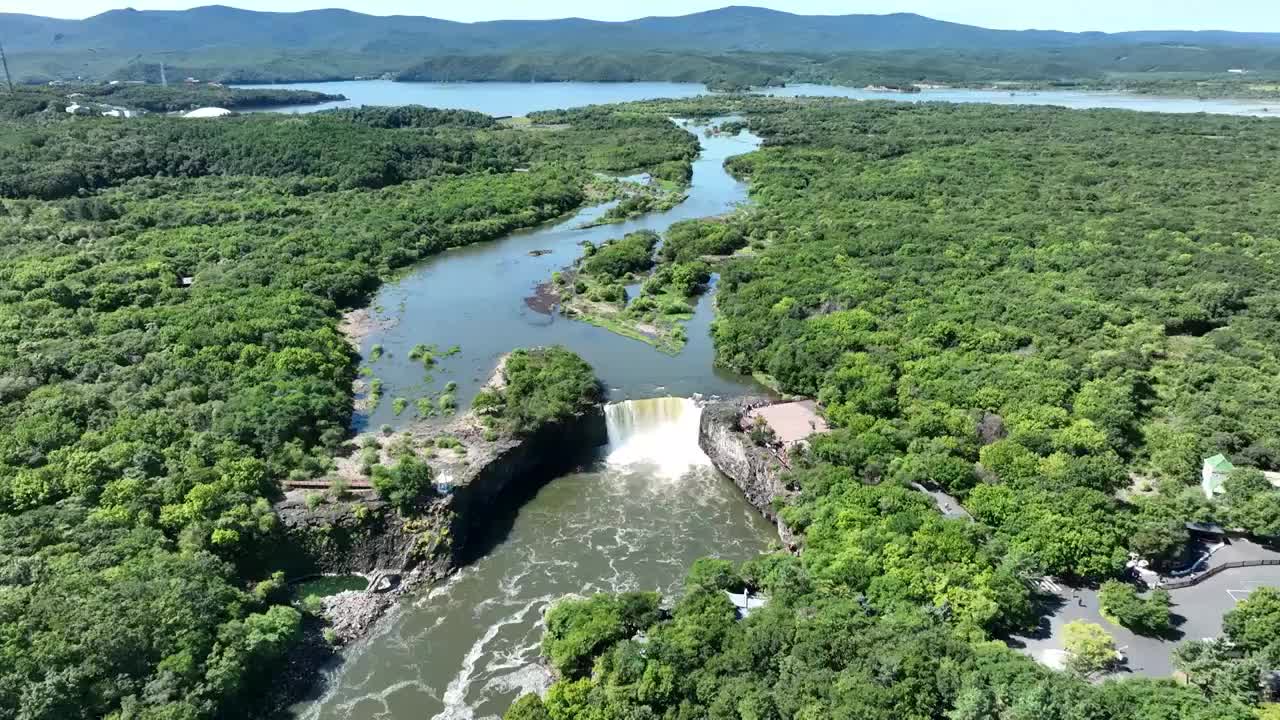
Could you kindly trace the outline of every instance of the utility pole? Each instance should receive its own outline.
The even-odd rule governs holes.
[[[0,45],[0,65],[2,65],[5,73],[9,94],[14,94],[14,89],[6,57],[4,53],[2,45]]]

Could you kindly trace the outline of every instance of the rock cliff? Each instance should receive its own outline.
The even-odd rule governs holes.
[[[421,435],[429,440],[433,435],[458,441],[458,449],[439,453],[428,459],[439,487],[406,512],[399,511],[377,498],[373,491],[361,491],[341,501],[326,497],[318,503],[306,501],[313,492],[295,490],[275,507],[295,557],[288,563],[293,576],[312,574],[365,574],[387,570],[434,580],[474,557],[473,545],[483,542],[503,519],[550,478],[573,466],[594,448],[608,442],[603,410],[597,407],[563,422],[550,424],[530,434],[486,439],[482,428],[471,415],[462,416],[445,428]]]
[[[755,445],[742,429],[741,420],[746,411],[763,402],[747,400],[733,402],[725,401],[708,403],[704,406],[699,430],[699,444],[718,470],[734,481],[750,504],[778,527],[779,537],[788,548],[796,550],[798,539],[777,514],[777,501],[785,500],[791,493],[780,478],[786,469],[779,457],[768,449]]]

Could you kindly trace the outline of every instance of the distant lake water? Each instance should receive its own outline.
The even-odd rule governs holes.
[[[279,88],[315,91],[346,96],[349,100],[318,105],[288,106],[266,109],[279,112],[302,113],[335,108],[368,105],[394,106],[414,104],[435,107],[471,110],[497,116],[519,116],[538,111],[661,98],[686,98],[706,94],[706,86],[699,83],[640,82],[632,83],[559,82],[553,83],[475,82],[450,83],[398,82],[386,80],[353,81],[240,86],[248,88]]]
[[[892,100],[908,102],[934,102],[979,103],[1005,105],[1051,105],[1077,109],[1113,108],[1147,112],[1194,113],[1280,117],[1280,100],[1232,99],[1207,99],[1168,97],[1112,92],[1069,91],[1065,90],[1026,91],[960,89],[928,89],[911,94],[837,86],[800,84],[786,87],[764,90],[765,94],[777,97],[840,97],[870,100]]]
[[[616,83],[576,82],[542,83],[485,82],[441,83],[398,82],[386,80],[352,81],[241,86],[248,88],[286,88],[346,95],[347,101],[312,105],[265,108],[277,112],[303,113],[335,108],[371,105],[393,106],[410,104],[471,110],[498,116],[518,116],[537,111],[659,98],[687,98],[709,93],[704,84],[656,82]],[[914,102],[946,102],[1012,105],[1055,105],[1076,109],[1111,108],[1153,112],[1194,113],[1280,117],[1280,100],[1206,99],[1165,97],[1107,92],[1062,91],[1011,91],[955,89],[934,89],[908,94],[849,87],[803,84],[762,90],[763,94],[779,97],[815,96]]]

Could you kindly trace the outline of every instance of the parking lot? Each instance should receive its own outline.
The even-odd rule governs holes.
[[[1029,636],[1014,636],[1009,643],[1052,667],[1060,663],[1062,628],[1069,622],[1082,619],[1103,626],[1115,639],[1116,645],[1127,658],[1126,666],[1118,674],[1133,674],[1150,677],[1167,677],[1173,673],[1171,653],[1179,643],[1189,640],[1217,637],[1222,632],[1222,616],[1260,587],[1280,587],[1280,565],[1229,569],[1192,587],[1171,590],[1177,632],[1165,639],[1140,636],[1103,618],[1099,610],[1096,590],[1088,588],[1072,588],[1059,585],[1046,586],[1045,616],[1040,631]]]

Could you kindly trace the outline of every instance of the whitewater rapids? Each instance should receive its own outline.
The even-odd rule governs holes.
[[[674,595],[689,565],[698,557],[715,556],[740,562],[768,549],[774,529],[749,507],[733,483],[717,472],[697,445],[702,408],[693,400],[669,397],[612,403],[604,408],[610,440],[590,469],[554,479],[518,512],[487,555],[428,592],[404,600],[374,634],[345,651],[345,662],[328,674],[329,687],[321,698],[296,709],[301,720],[381,720],[387,718],[422,718],[426,720],[497,720],[520,693],[544,691],[550,679],[539,659],[545,609],[563,596],[651,589]]]

